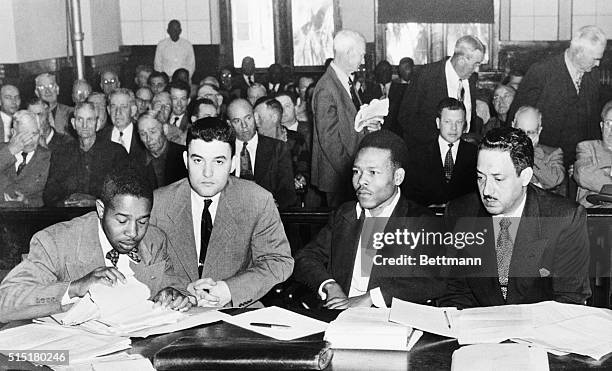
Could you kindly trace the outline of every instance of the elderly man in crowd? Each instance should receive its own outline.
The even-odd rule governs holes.
[[[13,116],[19,109],[21,102],[20,92],[16,86],[6,84],[0,88],[0,143],[5,143],[10,141]]]
[[[586,207],[612,207],[612,203],[599,204],[595,204],[587,200],[587,196],[601,192],[602,188],[607,185],[608,187],[612,187],[612,100],[604,105],[601,114],[601,118],[600,127],[602,138],[601,140],[589,140],[578,143],[576,150],[577,154],[573,175],[578,185],[577,201]]]
[[[47,103],[39,98],[33,98],[28,104],[27,110],[36,115],[40,131],[40,135],[39,144],[44,147],[48,148],[52,153],[62,148],[72,142],[73,142],[73,138],[70,135],[58,133],[53,127],[51,127],[49,122],[50,116],[49,108]]]
[[[81,103],[87,101],[87,99],[92,92],[92,88],[90,84],[86,80],[82,79],[78,79],[74,81],[72,89],[72,99],[75,104]]]
[[[48,175],[51,155],[50,151],[39,145],[40,132],[36,115],[26,110],[22,110],[15,113],[11,140],[6,144],[0,145],[0,207],[43,207],[43,193]]]
[[[148,81],[149,86],[152,90],[155,95],[161,92],[166,90],[167,86],[169,83],[169,76],[165,72],[153,71],[150,75]]]
[[[107,109],[107,98],[105,94],[98,92],[94,92],[88,97],[87,101],[93,104],[95,108],[98,119],[98,125],[96,131],[100,131],[106,127],[112,126],[112,122],[110,120]]]
[[[533,175],[531,182],[541,188],[565,195],[567,191],[559,187],[565,179],[565,169],[563,163],[563,153],[561,149],[544,145],[539,143],[539,137],[542,130],[542,115],[538,109],[530,106],[524,106],[519,108],[515,115],[514,121],[512,126],[521,130],[527,134],[531,140],[534,148],[534,160]]]
[[[47,73],[39,74],[35,79],[35,95],[48,103],[51,114],[51,124],[58,132],[63,134],[66,133],[69,125],[69,119],[73,113],[73,108],[65,105],[58,102],[59,87],[57,83],[54,75]]]
[[[121,87],[121,84],[118,75],[114,71],[108,70],[101,73],[100,78],[100,87],[103,92],[108,96],[115,90]]]
[[[136,117],[138,117],[145,112],[150,109],[152,105],[153,93],[150,88],[145,86],[137,89],[135,94],[137,109],[137,113]]]
[[[148,87],[148,81],[149,77],[153,71],[153,68],[149,65],[138,65],[136,68],[135,73],[134,82],[137,89],[139,89],[144,87]]]

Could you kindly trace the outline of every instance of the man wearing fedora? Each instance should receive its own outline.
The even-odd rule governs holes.
[[[586,207],[608,207],[612,208],[612,101],[608,101],[604,106],[601,113],[601,118],[600,127],[602,136],[602,140],[589,140],[578,143],[576,150],[577,152],[577,158],[574,167],[574,178],[578,186],[577,197],[577,201]]]

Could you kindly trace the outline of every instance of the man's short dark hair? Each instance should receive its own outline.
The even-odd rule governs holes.
[[[200,105],[209,105],[215,107],[216,110],[216,103],[211,100],[212,99],[204,98],[197,98],[193,103],[193,112],[195,115],[198,111]]]
[[[297,104],[298,95],[295,92],[288,90],[284,91],[282,91],[277,93],[275,96],[275,97],[286,96],[290,98],[294,105],[298,105]]]
[[[32,97],[27,103],[27,107],[39,105],[42,105],[48,108],[49,106],[49,104],[45,101],[40,98],[36,97]]]
[[[198,120],[189,127],[187,131],[186,144],[188,148],[191,140],[199,139],[209,143],[215,140],[229,144],[231,148],[231,155],[234,156],[235,152],[235,142],[236,138],[235,133],[232,127],[224,121],[216,117],[207,117]]]
[[[177,80],[173,80],[168,87],[168,92],[172,89],[176,89],[185,91],[188,97],[190,96],[191,88],[188,83],[182,80],[178,79]]]
[[[153,188],[148,180],[141,171],[131,166],[119,166],[109,173],[104,179],[100,198],[106,207],[112,207],[112,202],[116,196],[123,195],[128,195],[149,200],[152,205],[153,199]]]
[[[162,72],[154,70],[149,76],[148,81],[149,85],[150,85],[153,78],[159,78],[159,77],[163,78],[164,81],[166,85],[169,83],[169,79],[168,75],[164,72]]]
[[[462,110],[465,116],[466,112],[466,109],[464,104],[460,101],[454,98],[448,97],[443,99],[439,102],[439,103],[437,107],[437,118],[441,118],[442,111],[445,109],[452,110]]]
[[[479,151],[484,149],[497,150],[505,152],[509,152],[511,160],[518,176],[525,168],[534,166],[534,151],[532,143],[529,137],[522,130],[510,127],[500,127],[489,131],[485,136],[479,146]]]
[[[404,57],[402,58],[401,58],[398,64],[398,66],[404,64],[409,64],[412,69],[414,66],[414,60],[412,58],[408,57]]]
[[[153,69],[150,65],[140,64],[142,65],[138,65],[135,70],[135,74],[137,75],[141,72],[153,73]]]
[[[364,148],[375,148],[389,150],[391,154],[390,158],[393,166],[396,168],[404,168],[405,170],[408,160],[408,153],[407,146],[402,138],[390,131],[386,130],[379,130],[368,134],[363,138],[358,147],[358,152]]]

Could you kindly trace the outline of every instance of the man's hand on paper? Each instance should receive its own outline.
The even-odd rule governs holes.
[[[93,270],[93,271],[77,280],[71,282],[69,288],[68,293],[70,298],[84,296],[92,285],[98,283],[108,286],[113,286],[119,281],[122,283],[126,283],[126,278],[119,270],[114,267],[100,267]]]
[[[349,298],[348,301],[348,306],[349,308],[358,307],[371,307],[373,304],[370,293],[369,292],[362,295]]]
[[[211,278],[203,278],[188,284],[187,290],[197,298],[198,302],[198,306],[205,307],[222,307],[231,301],[231,295],[228,285],[223,281],[215,281]]]
[[[329,309],[344,309],[348,308],[348,298],[342,289],[340,285],[336,282],[330,282],[324,286],[323,291],[325,291],[327,295],[326,301],[323,306]]]
[[[173,310],[182,312],[187,311],[191,308],[192,304],[190,297],[184,295],[177,290],[171,287],[166,287],[159,292],[153,299],[155,303],[155,307],[159,307],[168,308]]]

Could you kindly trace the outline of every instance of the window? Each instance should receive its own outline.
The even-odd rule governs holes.
[[[491,38],[492,25],[483,23],[453,24],[403,23],[387,23],[384,27],[384,47],[386,59],[393,64],[398,64],[400,59],[407,56],[413,58],[415,64],[424,64],[434,62],[453,54],[454,45],[458,38],[464,35],[473,35],[479,38],[487,48],[482,64],[487,64],[489,60],[489,54],[491,47]]]
[[[254,58],[257,67],[261,67],[268,66],[275,62],[274,45],[273,6],[272,0],[231,0],[231,16],[234,62],[235,66],[240,66],[242,59],[246,56],[250,56]]]
[[[333,11],[334,7],[333,0],[293,0],[291,4],[294,58],[293,61],[294,66],[302,66],[323,65],[326,59],[333,56],[334,13]]]

